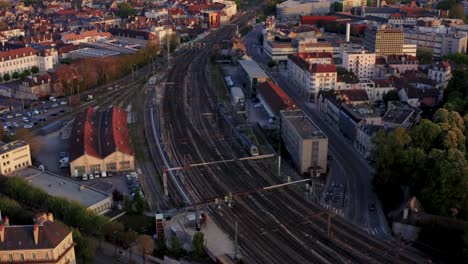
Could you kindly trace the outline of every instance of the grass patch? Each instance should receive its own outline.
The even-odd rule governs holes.
[[[215,92],[217,96],[219,101],[223,103],[229,103],[229,96],[228,94],[229,90],[226,85],[224,81],[224,75],[219,65],[211,64],[209,64],[210,72],[212,76],[209,81],[212,82],[210,86],[215,88]]]

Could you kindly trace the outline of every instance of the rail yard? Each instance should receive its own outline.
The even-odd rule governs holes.
[[[412,248],[396,241],[378,240],[339,216],[330,217],[325,209],[306,200],[302,194],[289,188],[249,194],[231,199],[231,194],[281,183],[270,160],[260,160],[223,163],[187,169],[182,171],[167,171],[168,168],[190,164],[232,159],[245,156],[247,151],[239,144],[232,144],[228,138],[222,136],[221,119],[208,117],[216,114],[219,103],[215,92],[209,84],[209,73],[206,67],[209,63],[213,45],[225,39],[231,39],[239,28],[244,28],[255,15],[253,11],[242,14],[233,19],[230,25],[223,26],[192,46],[183,48],[171,58],[171,64],[178,67],[171,67],[164,78],[154,86],[147,90],[145,102],[145,132],[153,163],[146,171],[156,170],[167,175],[170,193],[178,205],[190,206],[215,197],[228,197],[227,203],[210,204],[203,208],[225,232],[234,238],[236,222],[238,224],[239,256],[244,263],[430,263],[427,258]],[[153,177],[147,177],[153,190],[158,185]]]

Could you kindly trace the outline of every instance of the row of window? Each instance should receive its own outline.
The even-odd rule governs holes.
[[[11,262],[20,260],[21,261],[25,261],[26,259],[24,253],[19,253],[21,254],[16,254],[0,255],[0,263],[4,263],[3,261],[7,262]],[[34,260],[38,260],[38,255],[36,252],[32,252],[34,253],[31,253],[31,260],[36,261]],[[44,252],[43,257],[44,260],[48,260],[50,259],[49,254],[48,252]]]
[[[116,171],[117,169],[117,163],[115,162],[110,162],[106,164],[106,170],[109,171]],[[120,169],[131,169],[131,162],[129,161],[119,161]],[[76,166],[73,168],[77,171],[78,175],[84,174],[86,170],[86,166]],[[90,165],[90,171],[92,172],[97,171],[101,171],[101,164],[92,164],[94,165]]]
[[[25,154],[25,155],[20,156],[13,159],[14,161],[26,158],[27,157],[29,157],[29,154]]]
[[[24,162],[20,164],[14,166],[15,169],[18,169],[23,167],[27,167],[29,164],[29,160],[28,162]]]

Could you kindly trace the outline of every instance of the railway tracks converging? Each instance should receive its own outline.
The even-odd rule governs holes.
[[[337,216],[333,217],[331,235],[327,233],[328,222],[327,213],[320,207],[305,200],[304,196],[291,189],[285,189],[263,193],[256,193],[237,199],[232,207],[224,206],[221,210],[212,205],[205,208],[219,226],[233,237],[235,222],[239,223],[239,241],[242,253],[248,263],[403,263],[424,263],[428,261],[417,252],[398,248],[395,242],[379,240],[371,236]],[[205,45],[182,51],[173,58],[173,66],[168,73],[162,106],[153,108],[161,110],[162,126],[158,128],[164,136],[167,155],[173,165],[182,166],[187,162],[195,163],[234,158],[245,155],[245,150],[239,145],[218,136],[221,132],[217,123],[206,117],[205,113],[217,113],[217,102],[214,89],[209,87],[207,67],[213,45],[219,41],[233,38],[235,27],[225,26],[208,35],[203,41]],[[266,161],[249,161],[247,162],[220,163],[212,166],[192,168],[176,175],[179,178],[177,184],[184,184],[193,204],[205,199],[279,183],[274,170]],[[231,23],[243,28],[254,15],[252,11],[235,18]],[[149,145],[155,145],[161,136],[151,134],[146,130]],[[145,119],[147,129],[155,119]]]

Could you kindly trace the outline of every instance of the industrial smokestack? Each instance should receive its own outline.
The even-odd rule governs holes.
[[[377,0],[377,7],[380,7],[380,0]]]
[[[350,42],[350,23],[347,23],[346,26],[346,35],[345,42],[348,43]]]

